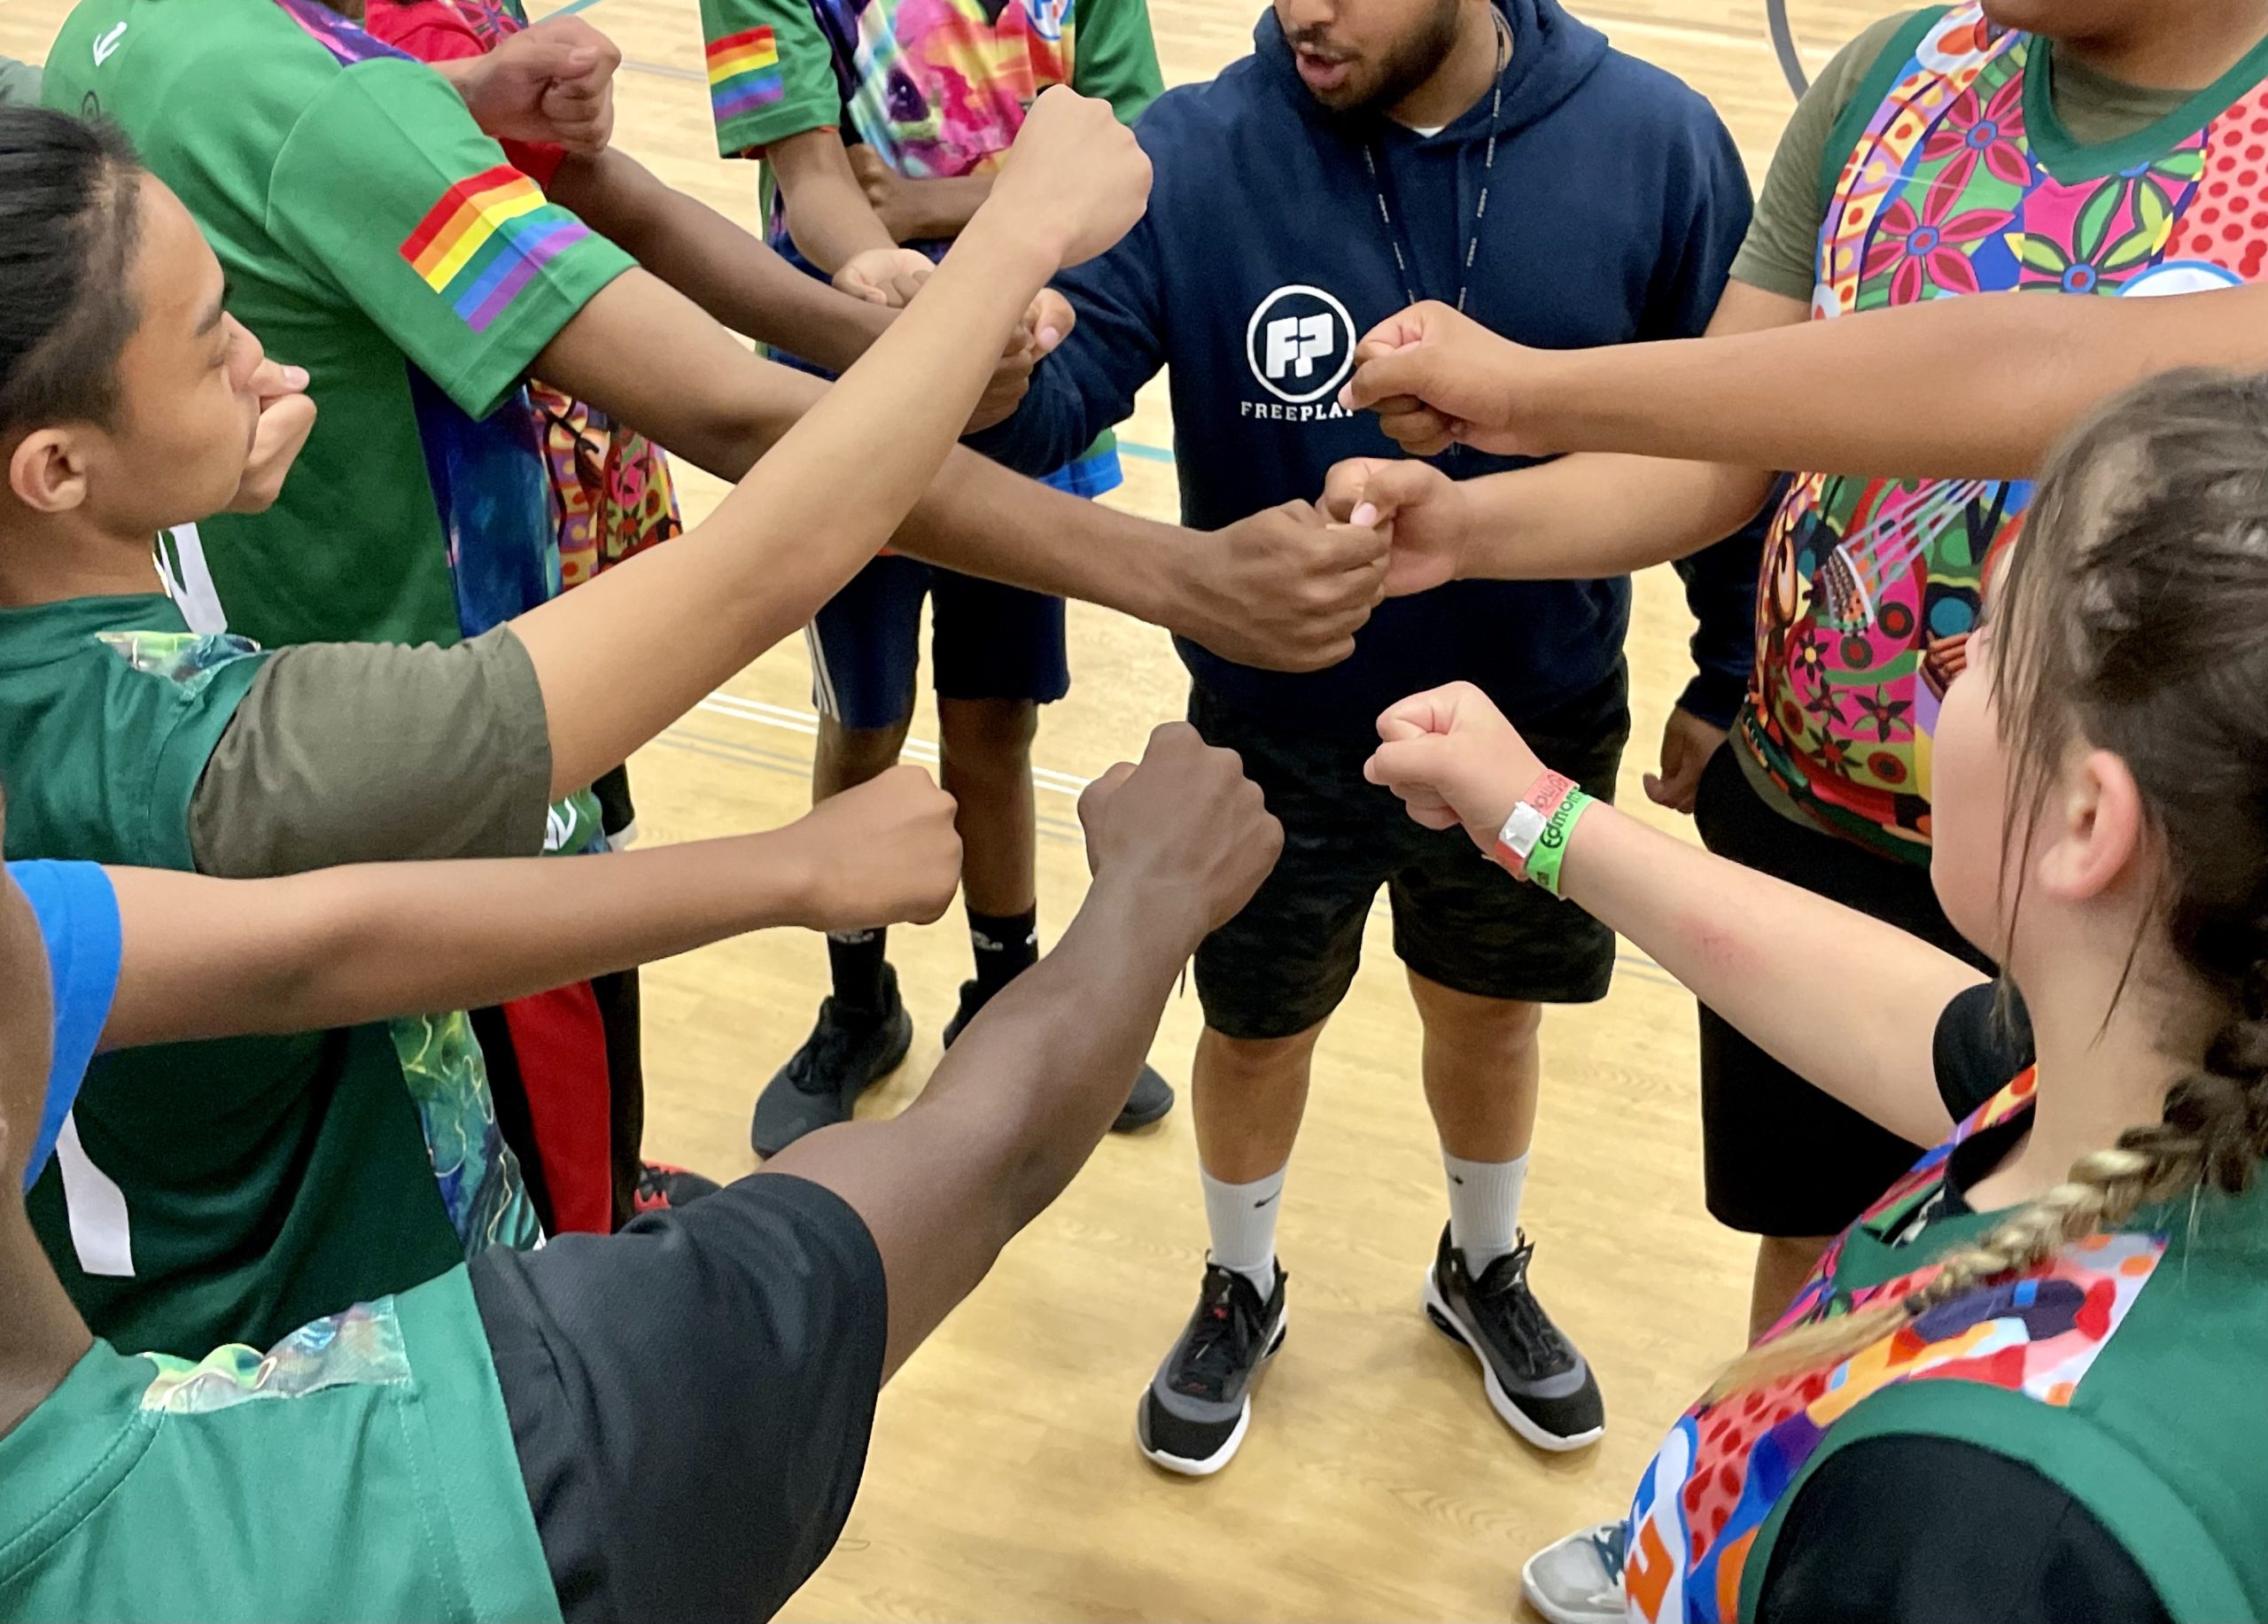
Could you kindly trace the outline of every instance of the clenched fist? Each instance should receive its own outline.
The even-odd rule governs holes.
[[[821,930],[856,930],[900,923],[932,923],[950,906],[960,880],[961,845],[955,828],[956,803],[920,767],[900,766],[823,802],[787,830],[805,874],[805,924]]]
[[[1284,832],[1234,752],[1208,746],[1190,725],[1172,722],[1154,729],[1140,765],[1121,764],[1088,786],[1078,804],[1096,885],[1132,887],[1145,894],[1145,908],[1179,913],[1195,940],[1218,928],[1242,909],[1274,867],[1282,850]]]

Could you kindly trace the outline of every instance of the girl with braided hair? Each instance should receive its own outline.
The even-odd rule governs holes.
[[[1934,889],[1962,936],[2004,969],[1998,993],[1963,962],[1884,924],[1650,830],[1553,776],[1476,689],[1458,686],[1413,697],[1386,713],[1369,773],[1433,828],[1462,826],[1501,862],[1611,923],[1780,1061],[1930,1153],[1836,1241],[1788,1312],[1670,1432],[1625,1521],[1575,1535],[1527,1564],[1527,1594],[1551,1619],[2237,1619],[2268,1612],[2268,1192],[2258,1177],[2268,1127],[2268,379],[2186,372],[2141,385],[2075,431],[2050,462],[2024,541],[1996,560],[1989,618],[1936,730]]]

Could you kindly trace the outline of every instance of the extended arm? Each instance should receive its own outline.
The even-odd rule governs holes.
[[[1083,1164],[1122,1106],[1180,970],[1206,933],[1240,908],[1274,865],[1283,836],[1231,753],[1208,749],[1184,724],[1158,729],[1139,770],[1116,769],[1082,801],[1097,878],[1060,944],[991,1001],[955,1042],[914,1105],[897,1119],[830,1127],[798,1141],[766,1165],[832,1188],[861,1216],[882,1258],[889,1294],[886,1371],[894,1371],[984,1276],[1004,1244],[1052,1201]]]
[[[753,929],[788,923],[842,929],[938,916],[952,897],[959,867],[952,803],[917,769],[902,769],[831,800],[787,830],[596,857],[365,865],[268,879],[231,880],[159,870],[113,870],[124,944],[119,986],[102,1043],[106,1049],[223,1036],[319,1030],[431,1009],[481,1006],[658,959]]]
[[[540,606],[512,623],[535,666],[551,724],[554,784],[586,783],[674,720],[757,653],[804,623],[883,545],[936,475],[1023,309],[1049,275],[1118,235],[1147,193],[1147,163],[1102,105],[1056,91],[1038,104],[995,198],[959,242],[920,298],[743,479],[706,523],[671,546],[641,555],[586,587]]]
[[[1264,516],[1219,536],[1200,536],[1041,486],[970,452],[955,450],[890,541],[897,549],[963,572],[1100,604],[1185,634],[1229,658],[1282,669],[1309,669],[1344,658],[1377,595],[1332,548],[1312,548],[1305,533],[1276,516]],[[739,479],[827,389],[819,380],[757,358],[676,292],[635,269],[611,282],[543,350],[534,371],[551,383],[597,405],[669,449],[726,478]],[[671,357],[666,369],[646,363],[656,354]]]
[[[561,165],[548,189],[550,194],[633,255],[639,262],[731,330],[839,372],[846,369],[888,328],[891,316],[882,307],[844,294],[796,269],[760,240],[700,201],[669,186],[618,149],[610,148],[592,158],[571,158]]]
[[[1950,1121],[1938,1087],[1931,1048],[1938,1015],[1954,997],[1982,980],[1971,967],[1894,928],[1661,834],[1603,804],[1591,806],[1575,825],[1560,868],[1561,894],[1637,945],[1710,1007],[1794,1072],[1902,1137],[1924,1145],[1942,1138]],[[1438,829],[1462,826],[1487,851],[1508,815],[1546,768],[1479,689],[1459,683],[1403,701],[1380,719],[1381,743],[1367,775],[1402,796],[1417,820]],[[1821,998],[1833,998],[1833,1019],[1822,1018]]]
[[[2020,292],[1940,300],[1767,331],[1581,352],[1499,351],[1490,367],[1498,420],[1537,449],[1614,451],[1806,470],[1852,470],[1907,478],[2027,478],[2078,417],[2109,395],[2153,373],[2184,365],[2268,369],[2268,285],[2155,299],[2050,298]]]

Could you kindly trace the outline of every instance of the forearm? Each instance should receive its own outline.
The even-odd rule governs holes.
[[[886,1263],[890,1306],[886,1372],[897,1367],[983,1278],[1004,1246],[1068,1184],[1122,1108],[1174,984],[1201,933],[1170,923],[1178,900],[1126,897],[1101,880],[1054,949],[993,998],[945,1054],[915,1103],[897,1119],[821,1131],[799,1142],[768,1164],[771,1170],[805,1176],[842,1193],[862,1216]]]
[[[722,478],[740,480],[829,389],[820,379],[755,357],[672,288],[634,270],[605,289],[544,351],[534,371],[551,384],[594,403],[670,451]],[[1079,598],[1169,626],[1171,553],[1201,540],[1174,526],[1135,517],[1027,480],[973,453],[955,448],[892,541],[897,549],[947,567],[1043,592]],[[624,365],[627,354],[667,354],[668,368]],[[557,601],[569,604],[603,585],[603,579]],[[690,536],[648,556],[681,550]]]
[[[934,1133],[967,1136],[983,1146],[971,1181],[996,1193],[994,1213],[1003,1240],[1042,1211],[1067,1185],[1115,1118],[1153,1041],[1166,1002],[1203,932],[1180,918],[1180,899],[1133,895],[1106,878],[1097,882],[1061,938],[1044,959],[986,1006],[985,1020],[965,1033],[934,1073],[920,1101]]]
[[[2268,293],[2253,287],[2158,299],[2089,299],[2026,293],[1981,295],[1738,335],[1554,354],[1542,366],[1533,418],[1550,444],[1568,450],[1619,451],[1802,470],[1852,470],[1887,476],[2027,478],[2074,421],[2107,396],[2163,369],[2187,365],[2268,369]]]
[[[846,369],[889,325],[891,312],[843,294],[793,267],[762,241],[697,199],[668,186],[625,154],[612,148],[593,159],[570,159],[555,175],[549,193],[632,253],[648,270],[680,291],[724,326],[837,371]]]
[[[889,225],[900,243],[951,238],[964,229],[990,194],[991,180],[982,175],[943,179],[899,181]]]
[[[1637,945],[1708,1006],[1795,1073],[1905,1138],[1926,1145],[1942,1137],[1948,1121],[1933,1082],[1930,1046],[1936,1016],[1956,993],[1981,980],[1970,967],[1888,925],[1659,833],[1603,804],[1587,811],[1566,850],[1561,874],[1564,896]],[[1851,989],[1828,1022],[1809,991],[1823,986]]]
[[[1591,454],[1568,456],[1535,467],[1464,483],[1470,506],[1459,574],[1466,578],[1527,579],[1585,579],[1615,576],[1685,557],[1722,540],[1753,517],[1772,487],[1770,472],[1717,463],[1673,461],[1647,456]]]
[[[892,236],[874,208],[853,172],[836,133],[816,129],[773,144],[765,155],[782,194],[789,232],[799,253],[830,276],[862,252],[896,247]]]
[[[663,958],[750,930],[807,919],[811,868],[794,832],[784,831],[595,857],[363,865],[268,880],[231,881],[155,870],[113,869],[124,942],[123,970],[104,1045],[112,1048],[230,1035],[314,1031],[429,1010],[482,1006]],[[183,919],[206,922],[184,935]]]
[[[522,615],[513,626],[536,665],[552,727],[555,773],[570,782],[604,770],[690,708],[729,674],[803,622],[879,549],[936,474],[983,389],[1007,335],[1053,263],[1012,230],[977,224],[955,248],[922,294],[856,367],[824,394],[696,532],[611,571],[607,579]]]

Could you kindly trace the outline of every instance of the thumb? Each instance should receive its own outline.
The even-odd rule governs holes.
[[[1318,505],[1331,518],[1342,523],[1354,522],[1351,517],[1356,506],[1362,501],[1366,489],[1377,470],[1387,465],[1385,458],[1352,458],[1335,463],[1327,472],[1324,491]]]
[[[1392,521],[1402,509],[1422,503],[1432,493],[1438,473],[1425,462],[1404,460],[1375,462],[1349,522],[1371,526]]]
[[[1388,742],[1398,742],[1428,736],[1428,730],[1418,723],[1406,717],[1390,713],[1379,719],[1379,729],[1382,741]]]
[[[1445,746],[1444,735],[1420,733],[1417,735],[1385,741],[1367,761],[1363,775],[1371,783],[1391,788],[1432,784]],[[1399,721],[1390,718],[1381,723],[1382,733],[1389,722]]]
[[[1430,371],[1425,351],[1415,346],[1380,354],[1359,364],[1340,394],[1340,404],[1348,410],[1359,410],[1392,397],[1407,396],[1424,400]]]

